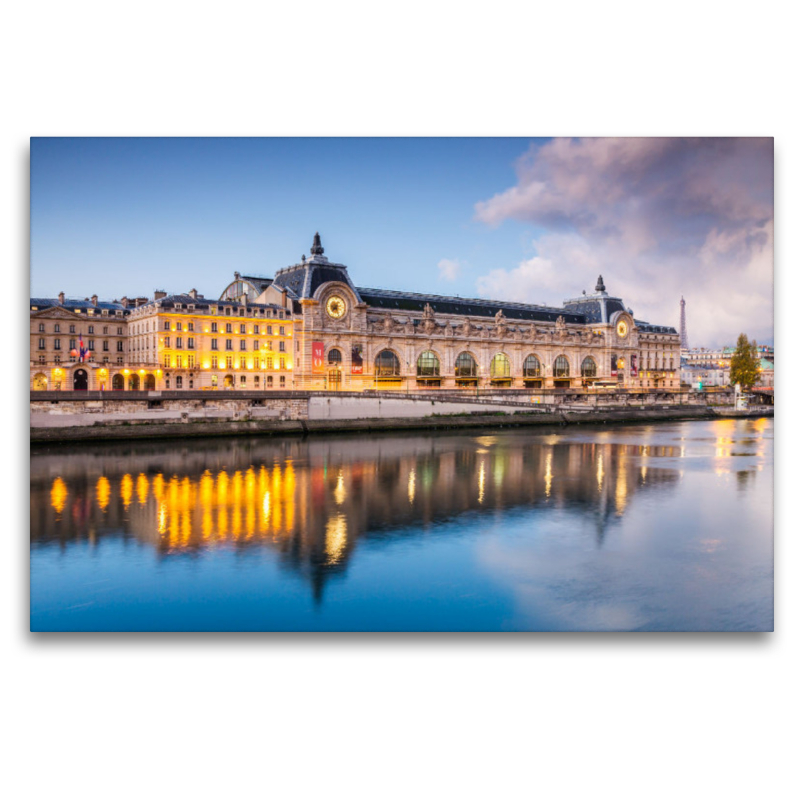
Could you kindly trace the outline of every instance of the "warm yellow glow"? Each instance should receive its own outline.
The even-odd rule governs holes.
[[[149,484],[147,477],[142,473],[140,473],[137,478],[136,483],[136,489],[138,501],[140,505],[144,505],[147,499]]]
[[[120,489],[120,493],[125,509],[127,509],[131,502],[133,491],[133,481],[131,475],[126,473],[121,480]]]
[[[145,371],[144,369],[140,369],[139,372],[140,375],[145,375]]]
[[[485,465],[483,459],[480,463],[478,483],[478,502],[482,504],[484,499],[485,493]]]
[[[415,496],[416,478],[415,470],[411,469],[408,479],[408,493],[409,503],[413,505],[414,500]]]
[[[208,361],[204,362],[203,363],[203,369],[209,369],[210,367],[210,362],[206,362]]]
[[[328,564],[335,564],[339,562],[345,550],[347,543],[347,525],[346,518],[344,514],[339,513],[329,519],[326,525],[325,543],[326,559]]]
[[[98,478],[95,489],[98,507],[104,512],[109,503],[111,492],[111,488],[110,483],[104,475]]]
[[[552,451],[548,451],[545,464],[545,494],[548,499],[551,493],[552,479]]]
[[[620,450],[617,468],[617,479],[615,492],[616,514],[620,517],[623,513],[627,503],[627,470],[626,465],[627,457],[624,447]]]
[[[598,490],[602,489],[604,474],[604,462],[603,455],[601,452],[598,457],[597,470],[597,478]]]
[[[59,515],[64,509],[64,505],[67,500],[67,485],[61,478],[57,478],[53,481],[53,485],[50,491],[50,503]]]
[[[346,497],[346,493],[344,485],[344,476],[342,471],[340,470],[337,481],[336,487],[334,491],[334,499],[337,505],[342,505]]]

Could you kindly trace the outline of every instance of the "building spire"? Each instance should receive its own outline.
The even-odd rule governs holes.
[[[682,295],[680,303],[681,312],[680,313],[680,337],[681,349],[685,350],[689,349],[687,328],[686,324],[685,301]]]
[[[599,275],[597,283],[595,289],[596,292],[605,292],[606,288],[604,284],[602,275]]]
[[[313,243],[310,251],[312,256],[320,256],[324,253],[324,249],[321,244],[321,240],[319,232],[316,232],[314,236]]]

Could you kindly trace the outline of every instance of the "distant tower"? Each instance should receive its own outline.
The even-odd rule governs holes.
[[[681,310],[680,317],[680,333],[681,349],[685,350],[689,349],[686,321],[685,304],[684,298],[682,296],[680,303]]]

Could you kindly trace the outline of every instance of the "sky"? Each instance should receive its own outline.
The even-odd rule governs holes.
[[[600,273],[610,294],[621,297],[638,319],[679,328],[680,298],[685,297],[690,347],[733,345],[740,331],[762,343],[773,343],[773,139],[558,138],[281,139],[35,138],[31,140],[31,295],[114,298],[196,290],[217,298],[236,272],[269,276],[308,253],[315,230],[320,232],[327,258],[347,265],[355,285],[555,305],[593,289]]]

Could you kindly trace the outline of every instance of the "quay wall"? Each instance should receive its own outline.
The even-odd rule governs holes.
[[[461,394],[431,394],[286,392],[268,394],[252,392],[219,393],[197,392],[129,392],[122,395],[87,392],[79,399],[54,392],[31,392],[31,442],[48,442],[117,439],[145,439],[245,435],[275,435],[357,431],[440,429],[542,425],[593,424],[712,418],[720,416],[772,416],[772,408],[756,412],[733,412],[731,407],[713,408],[688,397],[657,398],[622,396],[612,405],[608,397],[564,395],[542,402],[543,398],[526,394],[468,397]]]

